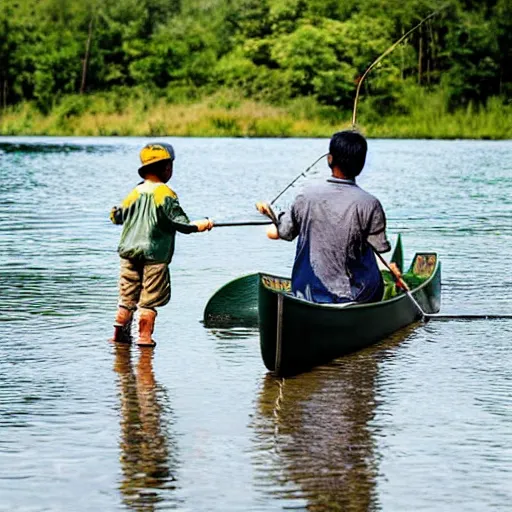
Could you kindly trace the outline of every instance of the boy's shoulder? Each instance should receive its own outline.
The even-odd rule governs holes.
[[[165,195],[168,195],[172,197],[177,197],[175,193],[169,186],[164,183],[160,182],[145,181],[137,185],[136,189],[140,194],[144,193],[153,194],[157,193]]]
[[[156,206],[161,205],[165,202],[166,198],[177,199],[177,194],[168,186],[164,183],[145,181],[136,186],[126,197],[122,204],[123,208],[127,208],[136,201],[143,194],[153,195]]]
[[[167,184],[161,183],[154,188],[153,193],[154,198],[156,206],[163,205],[167,198],[174,200],[177,200],[177,195]]]

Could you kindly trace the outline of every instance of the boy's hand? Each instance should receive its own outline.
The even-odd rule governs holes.
[[[120,219],[119,216],[122,210],[122,209],[117,206],[115,206],[111,209],[109,217],[112,223],[114,224],[118,224],[120,223]]]
[[[214,224],[212,219],[206,218],[205,219],[195,220],[197,221],[192,221],[191,224],[196,225],[198,229],[199,232],[202,232],[208,230],[208,231],[212,229]]]

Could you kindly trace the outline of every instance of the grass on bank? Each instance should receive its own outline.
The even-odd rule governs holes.
[[[256,137],[329,137],[333,132],[350,126],[351,112],[341,112],[334,108],[318,105],[313,98],[300,98],[282,106],[274,106],[244,98],[233,91],[224,91],[205,97],[176,103],[150,94],[141,94],[124,97],[115,93],[100,93],[92,95],[64,97],[48,114],[43,114],[32,103],[24,103],[0,113],[0,135],[98,136],[155,136]],[[375,114],[370,101],[361,100],[358,116],[359,127],[367,136],[377,138],[433,138],[512,139],[512,107],[499,98],[490,99],[485,108],[466,107],[450,113],[445,96],[441,92],[430,93],[420,90],[403,99],[403,114],[380,117]]]

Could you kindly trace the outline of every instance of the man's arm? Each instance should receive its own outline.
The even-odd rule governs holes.
[[[391,246],[386,235],[386,217],[384,211],[380,202],[376,199],[371,212],[369,220],[367,241],[373,248],[375,250],[380,253],[384,253],[391,250]]]
[[[278,219],[277,230],[280,238],[289,241],[293,241],[298,235],[300,231],[296,216],[295,209],[295,202],[286,212],[282,212],[278,215]]]
[[[259,212],[267,216],[274,222],[274,226],[271,226],[267,231],[267,236],[272,239],[277,239],[281,238],[290,242],[298,236],[300,229],[297,219],[296,209],[297,207],[297,199],[291,207],[290,207],[288,211],[279,213],[276,217],[268,203],[262,202],[257,203],[256,206]]]

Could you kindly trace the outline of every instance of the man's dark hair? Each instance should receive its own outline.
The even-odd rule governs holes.
[[[172,160],[168,159],[164,159],[166,160],[161,160],[144,166],[139,169],[139,174],[143,179],[148,174],[153,174],[157,176],[161,179],[162,178],[167,166]]]
[[[360,174],[364,166],[367,152],[367,141],[361,134],[355,131],[346,130],[334,134],[330,141],[329,152],[332,156],[332,162],[331,167],[337,166],[349,178],[354,178]]]

